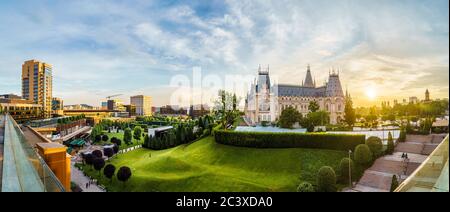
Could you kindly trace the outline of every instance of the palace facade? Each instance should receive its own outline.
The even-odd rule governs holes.
[[[332,69],[329,73],[328,81],[322,86],[316,86],[315,80],[313,80],[309,64],[308,66],[305,79],[301,85],[295,85],[281,84],[271,85],[269,69],[263,70],[259,67],[258,75],[252,84],[250,90],[247,95],[245,101],[245,113],[247,121],[254,125],[263,122],[276,122],[283,109],[291,106],[296,109],[305,116],[310,112],[308,108],[311,101],[317,102],[321,110],[327,111],[330,116],[330,123],[335,124],[342,120],[344,112],[345,102],[345,98],[339,77],[339,73]]]

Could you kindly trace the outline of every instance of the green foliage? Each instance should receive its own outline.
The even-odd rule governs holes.
[[[395,191],[395,190],[399,185],[399,183],[396,175],[393,175],[392,177],[390,191],[391,192]]]
[[[311,112],[315,112],[319,110],[320,108],[317,102],[315,101],[310,101],[308,106],[308,110]]]
[[[302,115],[294,108],[290,106],[283,110],[279,118],[279,123],[281,128],[287,128],[291,129],[296,122],[300,122],[302,118]]]
[[[126,128],[124,132],[124,142],[128,145],[132,143],[132,130],[130,128]]]
[[[377,158],[382,155],[382,154],[383,145],[381,139],[375,136],[372,136],[368,138],[365,143],[369,148],[372,153],[372,155],[374,159]]]
[[[263,148],[316,148],[323,149],[344,150],[344,151],[353,150],[357,145],[365,143],[364,142],[365,135],[336,134],[314,133],[282,133],[260,132],[243,132],[233,131],[219,130],[215,132],[215,139],[217,143],[236,146]]]
[[[307,182],[303,182],[299,184],[297,188],[297,192],[315,192],[315,190],[312,184]]]
[[[337,191],[336,182],[336,175],[332,167],[326,166],[324,166],[320,168],[317,176],[317,191],[320,192],[335,192]]]
[[[342,183],[347,183],[349,180],[349,172],[352,172],[350,173],[353,177],[354,169],[355,171],[354,165],[352,160],[348,158],[344,158],[340,161],[339,168],[339,175]],[[350,167],[350,170],[349,169]]]
[[[405,142],[406,140],[406,131],[405,127],[401,127],[400,130],[399,137],[397,141],[400,142]]]
[[[344,114],[344,121],[347,125],[352,127],[356,121],[356,117],[354,108],[353,107],[353,103],[351,98],[348,94],[346,97],[345,103]]]
[[[141,138],[142,134],[142,128],[139,126],[135,126],[134,129],[133,134],[133,138],[139,142]]]
[[[372,161],[372,153],[368,145],[364,144],[359,144],[361,145],[356,146],[354,156],[355,162],[363,166],[369,165]]]
[[[389,154],[393,154],[394,150],[395,146],[394,148],[394,143],[393,138],[391,132],[389,132],[388,135],[388,139],[386,153]]]
[[[318,111],[316,112],[312,112],[308,113],[307,118],[308,121],[314,126],[324,126],[328,124],[329,124],[330,120],[329,113],[325,111]],[[308,124],[307,126],[309,126]]]

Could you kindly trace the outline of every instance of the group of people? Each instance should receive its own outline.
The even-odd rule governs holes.
[[[402,156],[401,157],[405,159],[408,159],[408,153],[402,153]]]
[[[86,189],[88,189],[92,184],[97,183],[97,180],[95,179],[89,179],[89,182],[86,183]]]

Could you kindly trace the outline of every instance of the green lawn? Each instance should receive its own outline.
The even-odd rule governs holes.
[[[229,191],[295,191],[298,184],[302,181],[308,181],[315,184],[316,174],[319,168],[326,165],[331,166],[336,170],[341,159],[347,156],[346,152],[340,151],[312,149],[265,149],[247,148],[228,146],[215,143],[213,137],[208,137],[191,144],[179,146],[171,149],[156,151],[145,149],[140,149],[121,155],[111,160],[117,171],[120,166],[129,166],[132,170],[132,176],[125,186],[114,177],[112,184],[104,176],[100,179],[101,184],[105,185],[109,191]],[[88,174],[94,177],[98,176],[98,171],[86,169]]]
[[[122,142],[121,147],[120,145],[119,149],[124,149],[137,145],[138,143],[139,142],[139,144],[142,144],[144,140],[144,136],[145,134],[143,133],[140,140],[138,141],[137,140],[133,138],[132,141],[133,142],[129,145],[126,145],[123,139],[124,135],[124,133],[117,133],[113,132],[109,133],[107,131],[103,131],[105,135],[107,135],[109,139],[107,142],[103,142],[106,143],[110,143],[111,138],[115,137],[121,140]],[[132,130],[132,136],[134,135]]]

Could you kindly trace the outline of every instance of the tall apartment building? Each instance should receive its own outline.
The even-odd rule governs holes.
[[[24,61],[24,63],[22,66],[22,97],[36,104],[42,105],[43,112],[45,118],[50,118],[52,113],[52,65],[42,62],[35,60]]]
[[[141,116],[151,116],[152,114],[152,109],[151,98],[150,96],[138,95],[136,96],[131,96],[130,99],[130,104],[136,106],[136,115]]]

